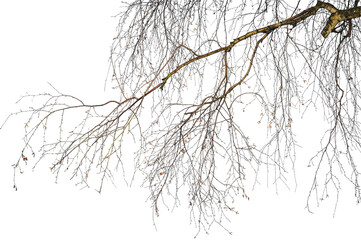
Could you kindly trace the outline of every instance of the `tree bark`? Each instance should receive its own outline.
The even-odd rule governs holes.
[[[331,4],[318,1],[317,5],[318,5],[322,8],[324,8],[330,12],[331,14],[326,24],[326,25],[322,31],[321,34],[324,38],[327,38],[330,33],[331,33],[338,23],[339,23],[346,20],[350,20],[356,18],[361,17],[361,7],[356,7],[344,10],[339,10],[336,8]]]

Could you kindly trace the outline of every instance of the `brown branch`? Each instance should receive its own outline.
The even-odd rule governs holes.
[[[361,17],[361,7],[356,7],[344,10],[339,10],[333,6],[334,5],[328,3],[318,2],[319,5],[329,11],[331,14],[323,30],[322,29],[321,35],[325,38],[327,38],[330,33],[331,33],[338,23],[339,23],[346,20],[350,20],[356,18]]]
[[[282,26],[289,25],[296,26],[299,22],[303,21],[309,17],[315,15],[319,9],[323,8],[332,13],[324,29],[322,30],[321,34],[325,39],[338,23],[342,21],[360,17],[361,15],[361,7],[355,7],[350,9],[344,10],[339,10],[331,4],[320,1],[318,1],[316,5],[301,12],[283,21],[261,28],[251,31],[240,37],[235,39],[229,45],[196,57],[189,60],[178,66],[171,72],[167,76],[162,79],[162,83],[158,84],[162,91],[163,88],[168,79],[181,69],[186,66],[196,61],[207,57],[223,51],[230,52],[233,47],[238,43],[255,35],[259,33],[269,33]]]

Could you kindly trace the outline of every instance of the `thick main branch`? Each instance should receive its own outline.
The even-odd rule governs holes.
[[[322,6],[327,10],[332,13],[327,22],[325,27],[324,28],[321,33],[321,34],[325,39],[331,33],[338,23],[339,23],[346,20],[350,20],[356,18],[361,17],[361,7],[356,7],[344,10],[339,10],[332,5],[327,3],[319,2],[321,7]]]
[[[299,22],[303,21],[309,17],[316,14],[318,10],[322,8],[325,9],[331,13],[331,15],[326,25],[320,34],[325,38],[328,36],[339,22],[356,18],[361,17],[361,7],[356,7],[345,10],[339,10],[331,4],[320,1],[318,1],[316,5],[301,12],[283,21],[249,32],[242,36],[233,40],[229,45],[196,57],[189,60],[178,66],[172,71],[167,74],[167,76],[162,79],[162,82],[155,88],[159,87],[162,91],[166,81],[182,68],[194,62],[199,60],[210,56],[223,51],[230,52],[233,47],[238,43],[250,37],[259,33],[269,33],[282,26],[289,25],[296,26]]]

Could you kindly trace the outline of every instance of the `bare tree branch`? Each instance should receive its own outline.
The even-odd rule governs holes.
[[[224,226],[229,211],[238,214],[232,203],[239,195],[250,201],[249,191],[261,183],[260,176],[266,175],[267,185],[275,186],[277,192],[281,187],[296,188],[296,173],[295,165],[298,144],[293,126],[296,117],[307,113],[312,108],[321,109],[329,127],[320,141],[320,149],[307,165],[315,170],[306,206],[310,212],[314,202],[318,203],[334,193],[337,207],[342,181],[349,182],[354,188],[357,203],[361,200],[359,181],[360,174],[358,165],[361,149],[361,131],[359,118],[361,93],[360,89],[361,9],[358,5],[359,1],[309,1],[308,5],[300,1],[227,1],[203,0],[173,1],[169,0],[149,1],[134,0],[124,6],[118,17],[119,23],[112,47],[110,77],[107,83],[120,97],[98,104],[87,104],[85,100],[59,92],[24,96],[21,101],[38,100],[38,105],[11,115],[28,114],[29,118],[25,125],[24,147],[14,165],[14,187],[17,188],[16,177],[27,163],[52,160],[51,170],[57,177],[67,173],[81,185],[88,187],[90,178],[98,178],[100,192],[106,180],[112,181],[114,172],[120,168],[125,176],[124,141],[131,139],[138,150],[134,158],[135,174],[143,174],[144,180],[143,186],[149,189],[155,217],[163,208],[172,209],[183,203],[189,205],[191,219],[199,229],[206,230],[215,223]],[[257,132],[251,132],[252,126],[259,126]],[[57,129],[57,134],[46,134]]]

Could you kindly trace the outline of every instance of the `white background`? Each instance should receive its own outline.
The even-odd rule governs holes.
[[[50,90],[47,81],[51,83],[63,92],[73,94],[88,99],[95,95],[104,95],[103,87],[107,71],[110,46],[115,35],[116,18],[110,17],[117,14],[120,1],[73,0],[53,1],[1,0],[0,8],[0,122],[4,121],[8,114],[17,110],[16,100],[26,92],[35,93]],[[131,189],[118,182],[117,189],[108,183],[104,191],[100,196],[94,189],[81,190],[65,178],[56,185],[52,175],[48,172],[46,162],[33,172],[30,167],[18,180],[18,191],[13,190],[11,164],[17,160],[21,146],[24,121],[21,116],[10,121],[0,133],[0,239],[159,239],[192,239],[197,232],[190,223],[186,205],[171,213],[163,211],[157,220],[157,231],[153,225],[151,211],[146,201],[147,190],[139,188],[137,183]],[[356,205],[351,190],[345,187],[341,196],[335,218],[332,217],[334,201],[325,202],[311,214],[304,209],[310,183],[310,171],[304,168],[309,156],[308,152],[319,142],[310,135],[317,129],[310,115],[305,117],[298,137],[299,143],[304,146],[305,152],[301,151],[297,161],[298,177],[298,187],[297,192],[285,190],[276,195],[273,187],[258,186],[250,195],[251,201],[240,200],[236,202],[240,214],[231,217],[231,221],[228,225],[233,236],[216,226],[209,231],[210,235],[200,234],[197,239],[358,239],[360,231],[361,208]]]

